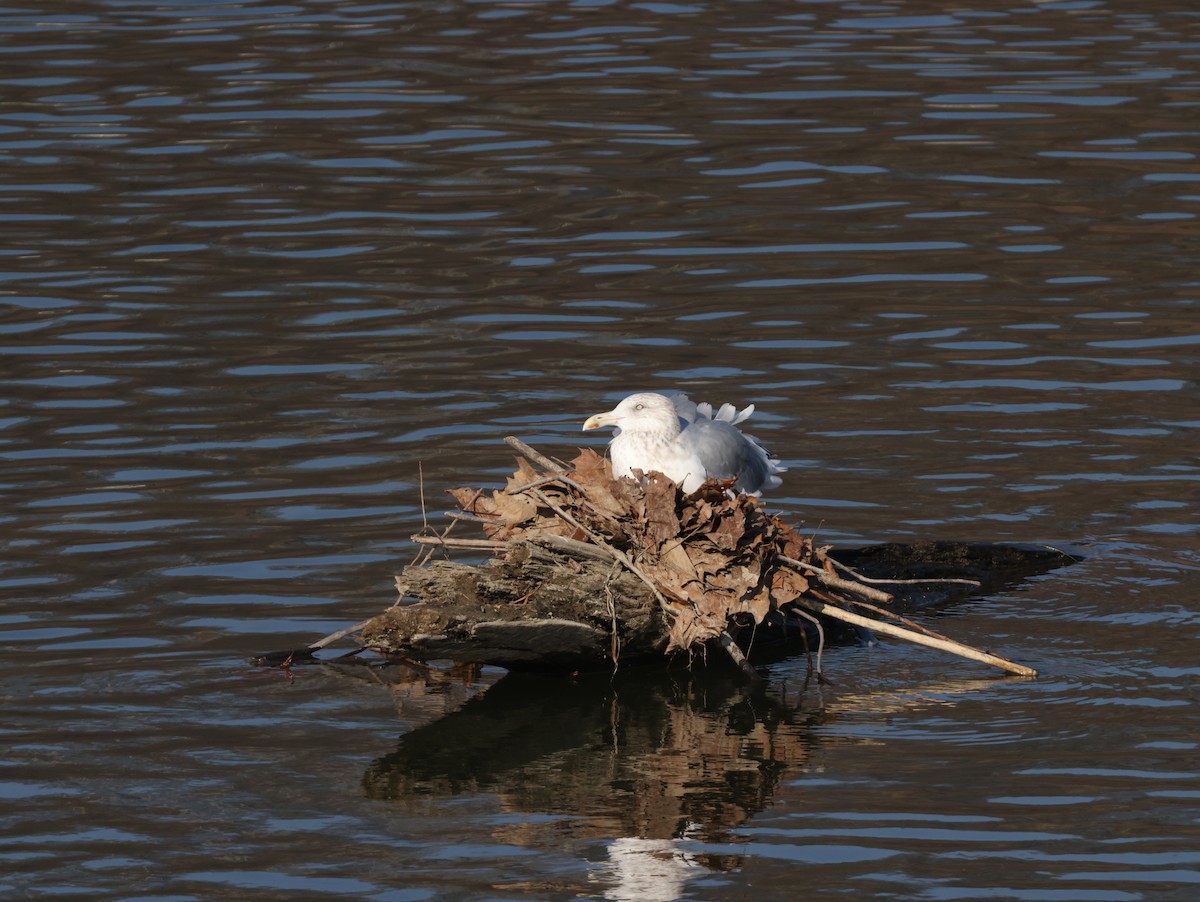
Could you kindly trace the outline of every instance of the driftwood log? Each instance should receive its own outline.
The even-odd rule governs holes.
[[[452,492],[461,509],[445,532],[412,537],[429,550],[397,577],[398,603],[361,626],[362,646],[384,654],[500,665],[512,669],[567,671],[612,668],[663,660],[664,653],[684,652],[690,662],[720,649],[749,671],[747,659],[823,642],[827,630],[867,629],[975,659],[1017,674],[1035,675],[1030,668],[954,641],[913,622],[906,613],[970,591],[1069,563],[1073,558],[1055,549],[945,543],[840,551],[820,547],[759,507],[757,499],[732,495],[728,487],[711,481],[689,497],[659,473],[644,480],[614,479],[606,461],[587,450],[568,469],[510,437],[523,459],[503,491],[460,489]],[[432,559],[448,549],[491,555],[480,565]],[[480,524],[487,538],[455,538],[448,534],[463,519]]]
[[[408,568],[396,579],[401,599],[418,598],[419,603],[399,603],[371,621],[363,632],[363,641],[375,649],[396,650],[423,660],[442,658],[474,663],[488,663],[516,669],[577,670],[611,667],[614,660],[637,661],[662,657],[667,645],[670,622],[648,586],[613,560],[595,557],[587,546],[562,551],[549,541],[524,540],[506,548],[504,555],[475,566],[442,560]]]

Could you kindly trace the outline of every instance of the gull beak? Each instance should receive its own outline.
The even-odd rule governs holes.
[[[615,425],[615,417],[613,417],[612,412],[607,412],[593,415],[588,417],[583,424],[582,431],[590,431],[604,426]]]

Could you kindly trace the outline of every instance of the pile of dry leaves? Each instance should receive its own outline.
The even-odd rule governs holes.
[[[730,493],[728,487],[711,480],[690,496],[663,475],[653,472],[643,483],[628,478],[614,479],[608,460],[586,449],[562,472],[539,472],[523,459],[503,490],[456,489],[451,492],[464,512],[480,519],[488,539],[507,543],[554,535],[603,547],[651,586],[671,618],[670,649],[688,649],[725,633],[731,624],[757,623],[808,593],[828,603],[840,600],[827,585],[813,586],[812,574],[835,582],[834,568],[824,552],[776,517],[763,511],[757,498]]]

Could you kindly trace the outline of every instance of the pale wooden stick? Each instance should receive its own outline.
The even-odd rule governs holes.
[[[497,517],[493,516],[493,520],[475,513],[471,513],[460,511],[444,511],[443,515],[449,519],[467,522],[483,524],[496,522]]]
[[[250,659],[251,663],[261,666],[278,666],[284,668],[288,668],[294,663],[315,661],[314,652],[325,647],[350,634],[361,630],[372,621],[369,619],[335,632],[309,645],[302,648],[270,652],[255,656]],[[351,655],[358,653],[352,651]],[[362,650],[361,646],[358,651]]]
[[[995,655],[952,640],[934,637],[847,611],[837,606],[804,596],[793,601],[812,611],[856,625],[866,627],[876,632],[902,639],[920,645],[948,652],[966,658],[997,667],[1011,673],[1023,676],[1037,677],[1036,670]]]
[[[526,538],[525,542],[562,554],[576,558],[585,558],[610,562],[614,561],[613,557],[607,550],[586,542],[582,542],[552,533],[547,533],[533,537]]]
[[[443,535],[437,535],[429,536],[417,534],[410,536],[410,540],[419,545],[428,545],[452,547],[483,549],[498,549],[507,547],[507,543],[502,541],[485,539],[453,538],[448,538]]]
[[[812,623],[815,627],[818,635],[817,665],[816,670],[819,681],[822,677],[823,671],[823,651],[825,643],[825,635],[823,626],[818,618],[809,613],[794,608],[790,613],[796,617]],[[811,653],[809,653],[809,673],[812,673],[812,662]],[[807,637],[803,636],[806,653],[808,649]]]
[[[949,638],[895,612],[879,607],[858,599],[846,598],[845,603],[883,616],[914,630],[936,638],[948,639]]]
[[[429,528],[426,510],[424,491],[423,466],[422,462],[418,460],[419,492],[419,496],[423,526],[423,530]]]
[[[309,646],[310,649],[316,649],[323,648],[332,643],[352,633],[359,631],[369,624],[374,617],[349,627],[343,629],[329,635],[321,639]]]

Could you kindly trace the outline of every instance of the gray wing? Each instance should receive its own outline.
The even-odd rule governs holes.
[[[725,403],[715,415],[708,404],[695,404],[681,394],[671,397],[684,427],[678,440],[697,454],[710,478],[736,479],[736,489],[751,494],[779,486],[782,480],[775,474],[784,470],[754,438],[740,431],[735,424],[745,420],[753,411],[752,405],[739,412],[731,405]]]

